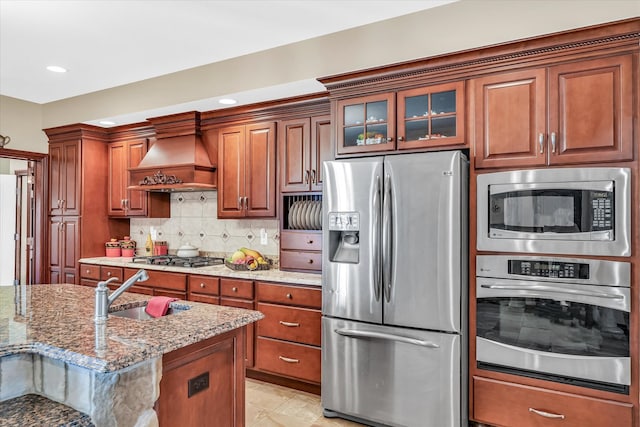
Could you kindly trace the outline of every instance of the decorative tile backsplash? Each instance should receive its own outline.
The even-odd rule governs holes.
[[[147,236],[153,226],[156,232],[156,240],[167,241],[170,253],[176,250],[181,246],[187,244],[197,247],[200,251],[220,256],[230,254],[242,247],[250,247],[271,258],[279,256],[279,223],[277,219],[217,219],[217,191],[203,191],[201,192],[171,193],[171,218],[163,219],[131,219],[130,224],[131,238],[137,242],[137,253],[142,256]],[[261,244],[261,230],[266,231],[267,241],[266,245]]]

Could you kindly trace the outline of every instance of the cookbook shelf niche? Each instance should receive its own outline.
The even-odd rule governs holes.
[[[322,194],[305,194],[303,195],[289,195],[283,196],[283,230],[316,230],[318,231],[322,230]]]

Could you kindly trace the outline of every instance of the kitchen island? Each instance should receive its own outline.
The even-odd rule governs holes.
[[[106,323],[94,323],[94,288],[62,284],[0,287],[0,417],[11,426],[11,417],[20,417],[20,411],[10,411],[2,405],[22,396],[38,395],[90,416],[93,424],[99,427],[121,425],[158,426],[158,414],[167,413],[166,398],[172,398],[172,411],[179,415],[189,413],[178,407],[178,403],[194,402],[202,406],[205,401],[217,400],[233,405],[234,410],[228,409],[229,416],[237,416],[242,426],[244,407],[244,368],[243,359],[245,326],[262,318],[262,314],[256,311],[184,301],[171,302],[174,313],[160,318],[145,320],[127,319],[110,314]],[[111,305],[110,313],[145,305],[150,297],[125,292]],[[165,376],[168,384],[160,383]],[[212,399],[212,392],[219,393]]]

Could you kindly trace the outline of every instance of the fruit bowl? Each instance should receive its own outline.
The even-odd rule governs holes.
[[[265,264],[258,264],[256,269],[250,269],[247,264],[236,264],[232,262],[225,258],[225,266],[233,270],[240,271],[250,271],[265,270],[269,270],[274,262],[270,259],[266,258],[264,259],[268,262]]]

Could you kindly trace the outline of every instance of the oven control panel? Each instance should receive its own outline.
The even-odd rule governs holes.
[[[571,262],[565,262],[541,260],[528,260],[510,259],[508,263],[508,273],[516,275],[553,278],[589,279],[589,264],[585,263]]]

